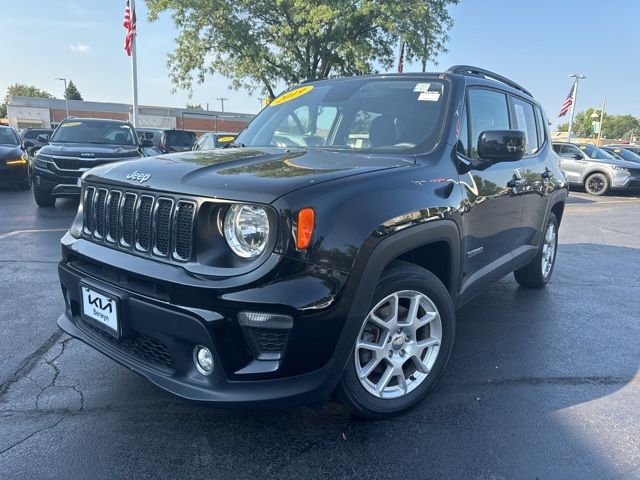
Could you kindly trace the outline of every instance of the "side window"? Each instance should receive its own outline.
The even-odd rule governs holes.
[[[525,132],[527,136],[525,151],[525,155],[534,155],[538,150],[540,145],[538,141],[538,134],[535,117],[534,109],[533,105],[518,98],[512,97],[515,117],[515,128]]]
[[[560,157],[567,158],[573,158],[574,154],[580,153],[578,149],[572,146],[568,145],[563,145],[560,151]]]
[[[456,146],[457,152],[463,155],[468,157],[470,156],[469,147],[469,134],[467,117],[467,113],[466,108],[463,112],[459,121],[459,125],[458,140]]]
[[[539,107],[535,107],[538,129],[538,138],[540,148],[546,140],[546,121],[544,115]]]
[[[469,116],[468,120],[470,125],[471,139],[470,158],[478,159],[477,144],[479,135],[486,130],[496,130],[509,129],[509,118],[507,98],[505,94],[490,90],[473,88],[468,90],[468,100]]]

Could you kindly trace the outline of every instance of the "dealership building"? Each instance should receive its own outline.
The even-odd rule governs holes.
[[[7,116],[9,125],[19,130],[30,127],[55,128],[65,117],[70,116],[88,118],[100,118],[132,121],[132,108],[131,104],[110,103],[31,97],[11,96],[7,103]],[[169,107],[145,106],[138,106],[138,123],[141,128],[183,129],[193,131],[199,135],[205,132],[239,132],[254,116],[250,114],[214,111],[184,109]]]

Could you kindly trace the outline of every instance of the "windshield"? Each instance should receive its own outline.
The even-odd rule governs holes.
[[[166,144],[171,146],[178,147],[191,147],[195,143],[196,137],[194,132],[179,130],[172,130],[166,132]]]
[[[359,78],[331,81],[295,88],[277,98],[257,116],[237,138],[236,143],[245,146],[293,148],[344,149],[377,152],[404,152],[410,150],[428,151],[432,149],[439,137],[446,104],[446,83],[438,79],[415,79],[383,78]]]
[[[615,159],[616,157],[608,152],[600,148],[594,146],[588,145],[580,145],[579,148],[584,152],[585,152],[588,157],[592,159]]]
[[[640,156],[633,152],[625,149],[616,148],[614,149],[607,149],[607,151],[611,152],[624,160],[633,162],[640,163]]]
[[[0,128],[0,144],[5,145],[16,146],[20,145],[20,140],[16,133],[10,128]]]
[[[51,141],[58,143],[74,143],[97,144],[119,145],[126,146],[136,146],[137,142],[132,128],[128,125],[115,122],[95,120],[71,120],[61,123],[54,133]]]

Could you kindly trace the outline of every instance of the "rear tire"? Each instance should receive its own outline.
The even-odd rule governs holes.
[[[56,198],[51,195],[50,191],[43,190],[35,185],[33,191],[36,204],[40,207],[53,207],[55,204]]]
[[[606,174],[600,173],[594,173],[587,177],[584,183],[584,187],[587,192],[592,195],[599,196],[605,195],[609,191],[610,187],[610,183],[608,178]]]
[[[549,282],[555,265],[558,237],[558,222],[554,213],[550,211],[548,220],[544,230],[539,250],[535,258],[530,263],[514,272],[515,280],[522,286],[530,288],[542,288]]]
[[[450,294],[440,280],[431,272],[405,261],[395,261],[382,273],[372,300],[371,311],[365,318],[336,391],[337,398],[354,414],[363,418],[378,419],[394,416],[418,404],[431,392],[443,374],[454,344],[455,330],[455,312]]]

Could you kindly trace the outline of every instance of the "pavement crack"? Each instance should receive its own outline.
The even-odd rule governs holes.
[[[65,419],[62,417],[52,424],[45,427],[39,429],[30,434],[24,438],[12,444],[4,449],[0,451],[0,455],[4,454],[10,450],[42,432],[56,427]]]
[[[63,334],[62,330],[58,330],[50,337],[35,351],[24,359],[13,374],[4,382],[0,386],[0,399],[2,398],[11,386],[22,378],[28,375],[35,366],[37,362],[46,352],[52,348]]]

